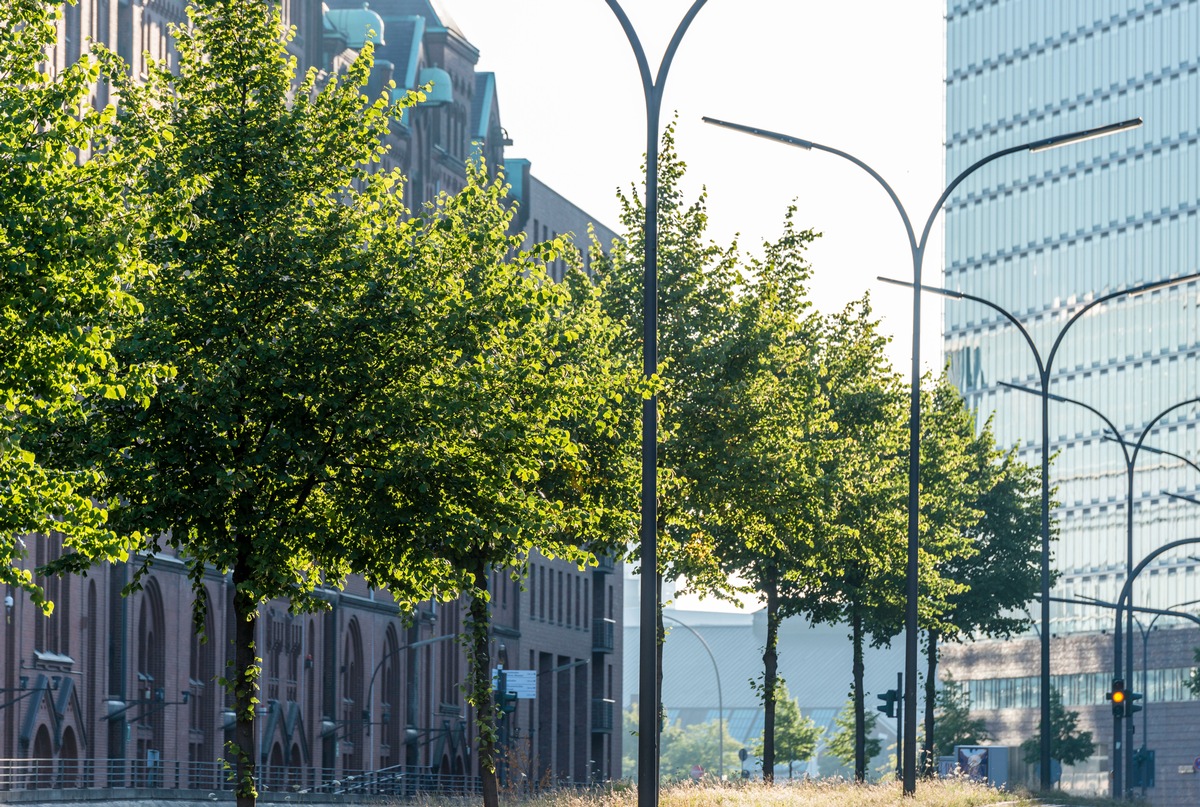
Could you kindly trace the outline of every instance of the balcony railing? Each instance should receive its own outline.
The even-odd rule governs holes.
[[[615,632],[615,620],[606,618],[597,618],[592,620],[592,653],[610,653],[614,652]]]
[[[592,698],[592,714],[591,729],[592,733],[612,734],[614,727],[614,721],[615,703],[612,699],[602,698]]]

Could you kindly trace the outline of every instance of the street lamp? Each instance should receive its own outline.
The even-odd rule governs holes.
[[[1031,351],[1036,362],[1042,397],[1041,417],[1042,445],[1041,468],[1042,496],[1041,613],[1040,715],[1040,786],[1045,790],[1051,787],[1050,760],[1050,592],[1049,450],[1048,403],[1050,399],[1049,387],[1053,363],[1063,339],[1072,326],[1091,308],[1121,296],[1134,296],[1199,278],[1200,273],[1148,283],[1103,295],[1087,303],[1074,313],[1057,334],[1045,360],[1028,330],[1015,315],[994,302],[972,294],[881,277],[881,281],[914,288],[914,293],[927,292],[958,300],[968,300],[982,304],[999,313],[1017,328]],[[1114,771],[1119,771],[1119,765],[1114,764]],[[1119,785],[1119,773],[1114,781]]]
[[[383,655],[375,667],[369,682],[367,690],[366,703],[362,711],[362,721],[364,722],[366,735],[372,738],[368,751],[367,758],[374,765],[374,740],[372,736],[372,711],[373,689],[376,678],[386,662],[392,658],[406,651],[412,651],[431,644],[458,638],[458,634],[452,633],[405,644]],[[408,714],[406,719],[412,727],[416,725],[416,714]],[[415,689],[416,681],[409,681],[409,686]]]
[[[638,807],[657,807],[660,692],[657,630],[659,602],[657,556],[657,395],[643,400],[642,421],[642,461],[640,551],[642,581],[639,638],[639,725],[643,727],[638,738]],[[707,0],[695,0],[677,27],[664,53],[656,76],[652,75],[649,63],[633,24],[617,0],[606,0],[619,22],[635,55],[646,105],[646,188],[644,234],[643,307],[643,373],[647,380],[658,372],[657,335],[658,162],[661,103],[670,66],[684,35]]]
[[[1168,407],[1150,420],[1140,433],[1132,447],[1112,421],[1096,408],[1081,401],[1045,391],[1041,392],[1006,382],[999,382],[1001,386],[1028,393],[1041,395],[1055,401],[1073,404],[1092,412],[1104,422],[1109,430],[1105,438],[1121,446],[1126,470],[1127,493],[1126,506],[1127,571],[1132,568],[1134,559],[1133,545],[1134,473],[1139,454],[1142,450],[1179,459],[1200,471],[1200,467],[1180,454],[1144,445],[1145,440],[1162,419],[1175,410],[1189,405],[1200,404],[1200,398],[1191,398]],[[1133,611],[1128,611],[1126,621],[1125,667],[1127,672],[1123,679],[1132,683],[1133,651]],[[1124,773],[1127,778],[1133,762],[1132,748],[1134,724],[1131,719],[1125,726]],[[1121,625],[1118,619],[1114,637],[1114,667],[1122,669]],[[1119,765],[1115,764],[1119,757],[1114,752],[1114,794],[1121,792],[1122,778]],[[1122,717],[1114,715],[1114,749],[1120,746]]]
[[[1141,690],[1144,698],[1143,707],[1143,728],[1142,747],[1146,748],[1148,744],[1148,706],[1149,698],[1148,675],[1148,641],[1150,633],[1155,629],[1155,623],[1164,615],[1178,616],[1178,614],[1156,613],[1147,626],[1143,626],[1141,620],[1135,619],[1141,635],[1143,647],[1143,680]],[[1169,606],[1165,611],[1172,612],[1176,609],[1197,603],[1200,599],[1195,599]],[[1142,776],[1142,794],[1144,797],[1147,787],[1147,777]]]
[[[905,699],[914,707],[917,699],[918,611],[917,606],[918,588],[919,450],[920,418],[920,341],[922,264],[933,224],[943,205],[956,187],[975,171],[1000,158],[1014,153],[1042,151],[1129,130],[1141,126],[1141,118],[1039,140],[998,151],[979,160],[960,173],[947,185],[929,213],[919,239],[909,215],[894,191],[881,175],[863,161],[843,151],[808,140],[740,124],[704,117],[704,122],[809,150],[819,150],[842,158],[858,166],[879,183],[889,196],[901,217],[908,238],[913,264],[913,320],[909,436],[908,546],[906,581]],[[916,708],[909,708],[905,714],[903,760],[903,792],[907,794],[915,793],[916,771]],[[1042,783],[1046,787],[1049,781],[1048,732],[1044,730]],[[1049,701],[1046,695],[1043,706],[1043,727],[1049,727]]]
[[[723,739],[725,730],[724,725],[723,695],[718,665],[710,646],[700,633],[690,626],[675,617],[664,614],[662,618],[674,622],[688,631],[699,641],[707,653],[713,666],[717,689],[718,701],[718,778],[724,780],[723,763]]]

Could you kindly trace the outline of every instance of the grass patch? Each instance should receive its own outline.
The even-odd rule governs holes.
[[[1071,801],[1057,793],[1052,800],[1042,800],[1029,795],[1006,792],[968,781],[951,779],[918,782],[915,799],[905,799],[899,782],[859,785],[837,780],[815,780],[807,782],[779,783],[771,788],[758,783],[740,783],[692,785],[686,784],[663,787],[659,802],[662,807],[848,807],[879,807],[901,805],[916,807],[981,807],[985,805],[1012,807],[1034,807],[1041,804],[1108,804],[1107,800]],[[618,784],[611,788],[580,792],[560,790],[532,796],[501,795],[501,807],[636,807],[636,790],[632,785]],[[418,807],[478,807],[480,799],[431,798],[417,800]]]

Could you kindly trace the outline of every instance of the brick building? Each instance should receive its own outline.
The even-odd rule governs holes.
[[[127,563],[97,568],[86,577],[43,581],[56,605],[53,617],[42,617],[20,590],[8,589],[0,637],[0,790],[38,786],[216,788],[225,780],[218,762],[234,716],[218,679],[232,655],[232,580],[210,572],[203,581],[209,642],[201,644],[191,622],[193,592],[180,559],[161,555],[141,591],[127,598],[119,594],[133,572]],[[425,604],[407,625],[389,596],[353,578],[343,590],[321,591],[330,609],[312,615],[291,615],[284,601],[264,607],[257,644],[264,663],[258,726],[263,782],[268,789],[305,787],[380,770],[471,776],[475,732],[462,692],[468,664],[458,640],[466,603]],[[520,700],[505,729],[509,753],[503,773],[516,780],[585,782],[619,777],[621,752],[619,725],[614,728],[614,704],[620,701],[622,574],[609,559],[588,570],[534,556],[521,583],[499,574],[493,577],[493,659],[507,669],[532,671],[537,694]],[[442,9],[428,0],[380,0],[372,8],[350,0],[283,0],[284,21],[297,27],[291,47],[301,64],[334,73],[354,57],[371,30],[378,44],[370,92],[395,79],[398,93],[432,82],[428,100],[393,125],[388,159],[405,171],[410,208],[465,184],[464,161],[482,155],[494,171],[506,166],[504,149],[512,143],[501,124],[495,74],[475,71],[479,53]],[[184,3],[173,0],[84,0],[64,7],[59,45],[47,60],[57,70],[79,58],[89,41],[103,41],[125,58],[136,76],[144,71],[143,53],[177,66],[167,24],[185,20]],[[536,238],[588,233],[589,216],[529,173],[529,160],[510,161],[517,226]],[[61,540],[32,539],[29,569],[60,554]],[[609,245],[614,233],[596,224],[597,238]],[[95,90],[98,106],[110,102],[103,85]]]
[[[1155,616],[1140,615],[1134,643],[1138,672],[1128,689],[1144,694],[1143,711],[1134,716],[1136,743],[1155,750],[1155,783],[1144,792],[1149,804],[1188,805],[1200,803],[1200,778],[1193,767],[1200,750],[1195,726],[1200,725],[1200,702],[1183,686],[1195,663],[1194,650],[1200,646],[1200,629],[1165,618],[1155,625]],[[1039,655],[1039,640],[1035,635],[1008,641],[981,641],[944,647],[940,672],[951,675],[969,699],[972,716],[985,719],[993,744],[1014,747],[1037,733],[1039,679],[1028,660]],[[1061,788],[1080,793],[1105,792],[1110,786],[1113,726],[1112,707],[1104,699],[1112,684],[1113,636],[1111,632],[1069,633],[1051,638],[1051,685],[1060,695],[1065,708],[1079,714],[1079,730],[1091,732],[1097,749],[1092,759],[1062,769]],[[1017,765],[1010,769],[1015,783],[1036,784],[1037,766]],[[1143,673],[1143,654],[1152,661],[1148,673]],[[1132,791],[1141,795],[1142,787],[1135,786]]]

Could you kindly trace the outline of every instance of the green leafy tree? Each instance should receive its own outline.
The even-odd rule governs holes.
[[[805,286],[811,271],[803,253],[815,234],[795,229],[792,209],[788,214],[781,238],[764,246],[764,258],[751,260],[732,309],[733,330],[726,341],[710,350],[711,381],[697,398],[706,402],[701,415],[688,424],[710,459],[707,478],[695,497],[710,520],[717,555],[723,568],[745,580],[765,600],[767,624],[763,676],[758,690],[764,704],[765,740],[762,755],[765,781],[773,781],[778,670],[778,632],[780,620],[796,611],[794,593],[806,586],[815,535],[830,516],[824,471],[835,444],[836,431],[822,392],[819,354],[820,317],[810,312]]]
[[[701,422],[711,414],[706,407],[716,371],[712,353],[727,342],[731,333],[738,259],[736,244],[721,248],[708,239],[706,192],[689,201],[682,186],[687,167],[675,149],[675,129],[671,123],[663,134],[658,155],[658,355],[657,548],[655,569],[640,569],[639,574],[656,574],[656,590],[660,591],[663,578],[686,576],[691,589],[723,597],[735,590],[715,548],[714,522],[698,497],[712,473],[713,447],[706,443]],[[644,202],[635,186],[620,196],[623,239],[614,243],[610,254],[592,262],[603,280],[605,311],[623,327],[617,350],[641,366],[643,338]],[[660,603],[658,625],[659,674],[665,634]],[[641,401],[629,402],[629,415],[640,418]],[[639,541],[629,557],[639,559]]]
[[[723,766],[725,771],[738,770],[739,762],[736,751],[740,746],[737,740],[729,734],[727,726],[715,720],[683,727],[678,722],[665,728],[661,735],[660,774],[666,781],[688,781],[693,765],[700,765],[707,775],[715,776],[722,766],[718,765],[719,753],[722,745],[720,732],[724,731],[723,740],[724,755]]]
[[[879,755],[882,749],[882,742],[873,735],[877,717],[873,711],[861,718],[859,717],[862,698],[856,698],[852,692],[850,698],[837,715],[834,722],[835,730],[827,742],[826,751],[845,765],[855,767],[855,781],[865,781],[865,772],[861,776],[858,771],[860,757],[865,756],[868,761]]]
[[[731,337],[738,268],[737,245],[721,248],[708,240],[706,194],[688,202],[682,186],[687,167],[676,151],[673,124],[665,129],[659,151],[658,218],[658,341],[661,383],[657,390],[659,411],[658,576],[687,576],[695,589],[718,594],[729,591],[728,575],[714,551],[712,524],[697,502],[697,493],[710,475],[713,449],[697,421],[707,416],[708,391],[718,370],[712,357]],[[605,311],[623,327],[617,350],[640,365],[643,332],[642,299],[645,207],[635,188],[621,195],[621,222],[626,236],[614,244],[610,255],[592,263],[603,279]]]
[[[867,771],[869,719],[863,700],[864,676],[863,647],[869,637],[875,644],[886,644],[903,625],[905,561],[907,551],[905,509],[905,442],[906,402],[902,385],[884,357],[885,338],[880,335],[866,299],[828,318],[821,336],[822,386],[841,439],[826,461],[827,497],[833,514],[822,530],[808,578],[809,585],[796,593],[796,608],[817,622],[849,623],[852,648],[852,705],[856,753],[852,754],[855,779],[863,781]]]
[[[962,478],[941,480],[957,487],[956,509],[933,514],[949,529],[958,529],[969,544],[969,552],[941,552],[937,562],[939,574],[957,585],[957,590],[947,591],[940,611],[932,621],[925,623],[927,651],[925,706],[925,759],[929,771],[935,763],[931,740],[937,736],[934,712],[934,688],[941,642],[966,640],[977,636],[1008,637],[1024,628],[1030,621],[1022,609],[1040,588],[1040,479],[1036,469],[1020,461],[1013,450],[1005,453],[996,448],[990,420],[975,434],[974,419],[944,374],[933,391],[929,420],[939,424],[943,436],[933,441],[942,457],[930,461],[945,466],[951,463],[943,456],[954,452],[964,461]]]
[[[114,109],[95,110],[88,100],[93,83],[122,70],[113,58],[85,56],[56,74],[46,72],[45,54],[57,43],[55,20],[62,17],[61,5],[34,0],[11,0],[0,5],[0,261],[0,474],[0,582],[23,589],[46,614],[54,608],[24,563],[30,542],[52,532],[61,534],[69,557],[61,568],[126,557],[130,543],[107,523],[102,465],[82,457],[61,435],[96,416],[97,401],[117,399],[145,403],[158,372],[153,365],[130,365],[116,360],[113,346],[141,308],[132,294],[147,270],[141,251],[148,223],[141,209],[126,203],[139,190],[139,161],[156,146],[153,137],[129,149],[114,136]]]
[[[1056,689],[1051,689],[1051,758],[1057,760],[1064,765],[1073,765],[1086,761],[1096,752],[1091,732],[1078,730],[1079,713],[1065,709],[1062,703],[1061,695]],[[1038,763],[1040,756],[1040,725],[1038,731],[1021,745],[1022,757],[1027,764],[1033,765]]]
[[[798,702],[790,696],[784,683],[779,681],[777,693],[777,711],[774,729],[775,750],[778,757],[788,761],[789,779],[793,778],[793,766],[796,761],[803,762],[812,758],[823,731],[810,717],[802,716]],[[754,753],[762,757],[765,744],[765,729],[764,734],[754,747]]]
[[[968,704],[961,687],[951,676],[947,675],[943,680],[941,689],[937,694],[937,706],[938,710],[933,727],[933,752],[938,756],[950,756],[957,745],[978,745],[991,739],[984,719],[971,717]]]
[[[166,546],[179,553],[197,590],[207,568],[232,573],[235,623],[231,663],[223,680],[232,692],[235,724],[229,746],[239,807],[254,804],[256,758],[254,721],[261,669],[254,642],[259,605],[283,597],[298,611],[322,606],[314,587],[340,584],[363,543],[354,481],[370,472],[357,461],[384,435],[400,429],[396,390],[423,371],[431,326],[419,292],[430,287],[405,266],[392,264],[381,245],[405,238],[398,174],[374,171],[389,124],[400,108],[362,95],[373,61],[369,45],[347,73],[318,88],[315,68],[298,81],[277,7],[254,0],[206,0],[188,8],[190,24],[171,30],[180,57],[177,76],[153,65],[147,83],[119,80],[124,141],[158,143],[144,177],[160,233],[147,247],[156,274],[143,287],[144,315],[120,350],[130,364],[161,363],[177,371],[147,405],[111,407],[110,428],[91,443],[109,457],[120,526],[140,534],[142,558],[134,586]],[[420,578],[437,570],[415,554],[413,564],[385,581],[399,599],[428,587]]]
[[[464,636],[469,663],[467,698],[473,707],[479,734],[478,757],[485,805],[496,805],[496,711],[491,682],[489,584],[493,571],[515,573],[525,565],[531,551],[584,564],[594,562],[594,551],[620,552],[634,535],[637,474],[636,431],[626,417],[625,399],[636,399],[642,387],[636,365],[611,350],[619,331],[601,310],[599,291],[576,267],[564,284],[552,284],[545,265],[567,246],[558,239],[520,252],[523,236],[510,234],[511,215],[502,181],[490,181],[483,165],[467,165],[467,187],[428,206],[405,237],[412,250],[402,260],[448,290],[437,298],[434,337],[426,346],[426,365],[399,407],[409,425],[390,431],[358,459],[372,473],[362,477],[360,495],[372,524],[361,533],[379,537],[350,555],[350,565],[381,581],[404,571],[413,555],[431,558],[444,568],[433,595],[465,595],[470,616]]]

